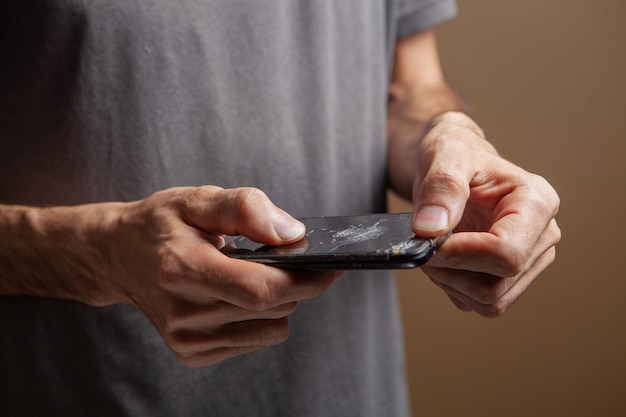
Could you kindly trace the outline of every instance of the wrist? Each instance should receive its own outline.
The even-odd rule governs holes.
[[[472,151],[486,152],[493,155],[499,155],[494,146],[488,141],[484,132],[474,120],[466,113],[455,111],[449,111],[438,115],[432,119],[427,133],[422,139],[421,146],[442,148],[441,143],[447,143],[449,147],[460,149],[466,149],[465,153]]]
[[[446,111],[432,118],[428,131],[436,127],[443,126],[452,126],[466,128],[470,130],[482,139],[486,139],[486,136],[484,132],[473,119],[473,118],[464,112],[458,111]]]
[[[75,206],[42,208],[19,206],[1,206],[0,211],[0,228],[5,238],[0,245],[0,295],[15,295],[70,299],[93,305],[107,305],[121,301],[120,292],[111,273],[108,261],[111,231],[114,224],[119,203]]]

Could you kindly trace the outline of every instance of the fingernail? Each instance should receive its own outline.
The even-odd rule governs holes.
[[[281,215],[277,220],[275,224],[275,230],[279,237],[284,241],[292,241],[296,239],[302,235],[305,231],[305,225],[290,216],[286,215]]]
[[[421,231],[428,232],[439,232],[447,230],[449,225],[449,218],[447,210],[441,207],[435,206],[423,206],[418,212],[414,221],[414,228]]]

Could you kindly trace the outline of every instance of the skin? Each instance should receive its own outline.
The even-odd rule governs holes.
[[[290,272],[254,263],[228,258],[218,250],[224,246],[223,235],[243,234],[255,240],[274,245],[291,243],[304,237],[304,226],[277,207],[259,189],[247,188],[225,190],[218,187],[207,186],[198,188],[174,188],[157,193],[144,200],[130,203],[104,203],[67,207],[41,208],[0,206],[0,294],[48,297],[77,300],[97,307],[125,302],[144,311],[156,326],[179,361],[189,367],[204,366],[285,341],[289,335],[288,317],[295,309],[299,300],[315,297],[327,289],[339,277],[340,272]]]
[[[423,270],[437,286],[444,290],[455,305],[463,311],[474,311],[485,317],[495,317],[504,313],[555,258],[555,246],[562,237],[555,219],[560,204],[558,195],[545,179],[530,173],[501,158],[478,126],[465,112],[464,104],[446,82],[439,62],[434,34],[427,31],[399,41],[396,52],[395,69],[389,97],[389,174],[392,187],[400,194],[412,199],[414,210],[413,230],[418,235],[437,236],[453,229],[457,232],[448,239]]]
[[[242,234],[263,243],[274,245],[293,243],[304,235],[304,226],[273,204],[261,190],[246,188],[224,190],[215,186],[167,189],[140,201],[43,208],[0,205],[0,296],[34,296],[76,300],[96,307],[124,303],[140,308],[151,319],[179,361],[190,368],[213,364],[222,360],[283,342],[289,335],[288,318],[300,301],[322,294],[342,274],[338,272],[291,272],[226,257],[219,250],[224,244],[223,236]],[[393,189],[414,201],[414,232],[435,237],[455,227],[456,232],[423,270],[448,294],[457,307],[491,317],[502,314],[554,258],[554,247],[561,235],[554,219],[559,204],[557,195],[546,181],[502,159],[485,139],[481,130],[464,112],[464,104],[448,86],[443,77],[432,32],[424,32],[399,41],[389,97],[389,176]]]

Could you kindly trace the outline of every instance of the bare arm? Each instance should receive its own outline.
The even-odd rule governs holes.
[[[392,80],[389,89],[388,119],[389,157],[389,175],[392,188],[406,198],[411,198],[413,183],[417,167],[419,141],[427,133],[436,117],[451,111],[467,112],[467,108],[464,102],[448,84],[445,79],[440,63],[434,33],[429,30],[401,40],[397,42]]]
[[[432,32],[424,32],[400,41],[396,50],[395,69],[390,89],[389,114],[389,176],[393,189],[413,201],[413,229],[415,233],[428,236],[441,235],[452,229],[456,231],[423,269],[433,282],[444,290],[456,306],[465,311],[472,310],[489,317],[498,316],[511,306],[528,287],[555,258],[555,245],[560,239],[560,231],[555,220],[560,199],[544,178],[528,172],[500,157],[476,123],[464,112],[464,104],[446,83],[441,70]]]
[[[65,207],[40,208],[0,205],[0,296],[35,296],[77,300],[95,306],[124,303],[140,308],[154,323],[178,359],[187,366],[201,366],[282,342],[289,334],[288,317],[295,309],[298,301],[318,295],[333,283],[338,273],[294,273],[250,262],[231,259],[222,254],[223,234],[243,234],[257,241],[277,245],[296,241],[304,235],[303,226],[269,201],[261,191],[249,188],[227,190],[209,186],[196,188],[180,188],[165,190],[140,201],[125,203],[104,203]]]
[[[116,286],[111,271],[106,271],[111,264],[111,256],[105,243],[107,239],[106,231],[112,229],[115,217],[124,204],[118,203],[65,207],[39,208],[35,207],[0,205],[0,234],[4,237],[0,242],[0,295],[22,295],[76,300],[92,305],[104,305],[122,301],[123,295]]]

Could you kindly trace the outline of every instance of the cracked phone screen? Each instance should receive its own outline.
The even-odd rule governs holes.
[[[389,269],[412,268],[422,265],[434,254],[438,246],[446,238],[421,238],[414,235],[411,228],[412,213],[400,213],[388,214],[381,214],[335,217],[301,218],[307,229],[305,237],[297,242],[282,246],[269,246],[254,242],[244,237],[240,236],[229,242],[222,250],[227,255],[235,258],[255,261],[281,267],[295,267],[313,269]]]
[[[411,214],[407,213],[388,215],[367,215],[335,217],[304,218],[300,219],[307,226],[306,236],[301,240],[292,244],[283,246],[267,246],[239,237],[233,242],[237,249],[272,254],[331,254],[361,252],[384,252],[397,250],[403,246],[406,242],[415,237],[410,226]]]

